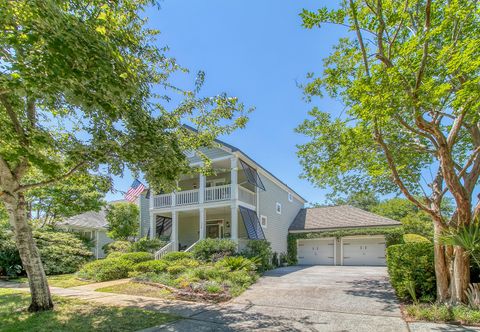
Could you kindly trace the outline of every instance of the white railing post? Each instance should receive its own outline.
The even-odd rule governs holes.
[[[176,206],[176,197],[177,195],[175,191],[173,193],[172,191],[171,198],[171,205],[172,207]]]
[[[150,214],[150,230],[149,235],[150,239],[154,239],[155,237],[155,222],[156,216],[152,211]]]
[[[238,177],[237,158],[232,156],[231,161],[231,199],[235,201],[238,199]]]
[[[201,207],[200,206],[199,213],[199,240],[205,239],[206,231],[206,221],[205,208]]]
[[[173,251],[178,251],[178,240],[179,242],[178,235],[178,212],[176,211],[172,211],[172,225],[171,236],[171,240],[173,244]]]
[[[231,239],[236,242],[238,242],[238,211],[236,202],[233,202],[231,206]]]
[[[205,195],[206,179],[205,175],[200,173],[199,178],[199,203],[202,204],[204,203],[205,199]]]

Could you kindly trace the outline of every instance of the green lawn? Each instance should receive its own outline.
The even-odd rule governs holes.
[[[170,291],[161,288],[148,285],[140,283],[132,282],[127,282],[129,283],[120,284],[102,288],[96,290],[96,291],[122,294],[133,295],[145,296],[150,297],[168,299],[173,299],[175,298]]]
[[[55,275],[47,276],[48,282],[50,286],[65,288],[80,286],[93,283],[96,281],[82,280],[76,278],[75,274],[64,274],[62,275]],[[25,277],[19,277],[21,278],[11,280],[14,282],[18,282],[27,283],[29,278]]]
[[[125,308],[102,305],[74,299],[54,297],[55,308],[51,311],[38,313],[30,313],[26,311],[31,297],[27,293],[6,289],[0,289],[0,330],[4,332],[31,331],[41,332],[60,331],[70,332],[75,331],[134,331],[163,324],[177,318],[175,316],[134,308]]]
[[[437,322],[450,322],[468,325],[480,325],[480,311],[461,305],[449,307],[445,305],[420,303],[420,304],[405,305],[404,310],[407,320],[417,320]]]

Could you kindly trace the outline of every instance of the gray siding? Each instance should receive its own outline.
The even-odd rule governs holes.
[[[98,251],[98,258],[103,258],[105,257],[105,253],[103,249],[102,248],[104,245],[109,243],[113,241],[113,239],[109,238],[106,233],[106,231],[99,230],[98,233],[98,241],[97,245]]]
[[[147,236],[149,228],[150,228],[150,220],[149,203],[149,199],[145,198],[145,194],[141,194],[140,197],[139,203],[140,215],[140,237],[144,237]]]
[[[208,159],[212,160],[213,159],[219,158],[231,155],[230,153],[220,148],[214,147],[212,148],[203,148],[199,149],[200,152],[206,155]],[[190,163],[194,163],[201,162],[202,160],[197,154],[193,157],[188,159]]]
[[[259,173],[262,181],[265,187],[266,191],[259,190],[259,219],[261,215],[267,216],[267,226],[264,230],[265,236],[270,243],[273,251],[278,253],[287,252],[287,242],[288,228],[301,208],[303,208],[304,204],[293,196],[293,200],[291,203],[288,199],[288,192],[264,176],[263,174]],[[282,208],[281,214],[276,213],[276,204],[277,202],[281,204]]]

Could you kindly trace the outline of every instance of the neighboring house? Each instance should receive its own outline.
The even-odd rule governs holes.
[[[297,258],[299,264],[347,265],[377,265],[382,266],[386,264],[385,257],[385,250],[386,244],[384,235],[363,235],[323,238],[297,239]],[[344,230],[393,227],[399,226],[400,222],[347,205],[302,209],[295,218],[289,229],[290,233],[311,233]]]
[[[107,224],[105,211],[104,209],[98,212],[89,211],[66,219],[63,221],[57,224],[57,227],[70,232],[78,233],[83,237],[92,241],[93,244],[92,251],[96,258],[104,258],[105,254],[102,248],[105,244],[112,242],[113,240],[107,236]]]

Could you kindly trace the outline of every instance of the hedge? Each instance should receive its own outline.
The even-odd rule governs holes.
[[[237,249],[237,244],[233,241],[229,239],[203,239],[196,244],[193,248],[192,252],[194,257],[201,260],[208,261],[216,261],[224,257],[234,255]]]
[[[415,297],[421,300],[434,300],[436,292],[436,285],[434,263],[434,248],[432,243],[426,242],[411,242],[398,245],[393,245],[387,248],[387,265],[390,281],[398,297],[405,300],[411,299],[415,300],[410,293],[415,290]]]
[[[87,247],[82,240],[78,238],[76,234],[72,233],[40,230],[35,230],[33,234],[37,247],[39,251],[45,272],[48,275],[70,273],[76,272],[80,267],[88,261],[93,258],[93,254]],[[21,260],[13,238],[13,234],[11,230],[7,229],[0,229],[0,275],[5,275],[10,277],[14,277],[24,273]]]
[[[107,259],[98,260],[88,263],[76,274],[81,278],[92,280],[100,282],[105,281],[120,279],[128,277],[129,272],[133,271],[134,266],[131,261],[125,259],[119,258],[105,258]]]
[[[378,227],[374,228],[360,228],[340,230],[318,232],[296,233],[289,233],[288,238],[287,259],[289,264],[297,264],[297,239],[309,239],[331,237],[339,238],[347,236],[364,235],[384,235],[385,237],[387,247],[391,245],[403,243],[403,236],[404,232],[402,227]]]

